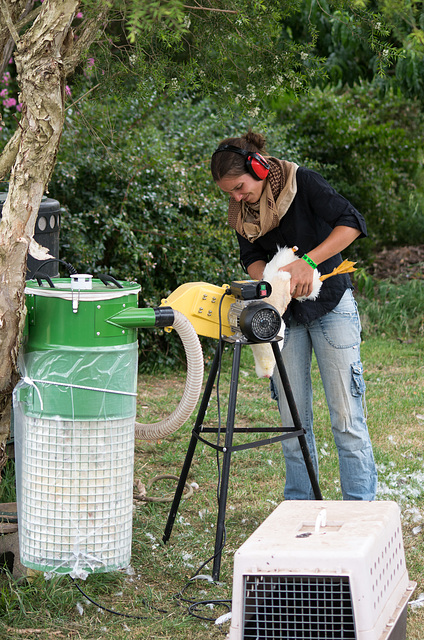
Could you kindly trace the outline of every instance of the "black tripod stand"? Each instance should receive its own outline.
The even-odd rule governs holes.
[[[164,544],[169,540],[198,440],[199,440],[223,454],[222,470],[215,544],[215,550],[212,577],[215,581],[219,580],[221,557],[224,539],[224,527],[230,467],[231,452],[256,447],[294,437],[298,438],[316,500],[323,500],[307,445],[306,439],[283,362],[277,340],[270,341],[293,421],[294,427],[234,428],[237,392],[240,367],[241,347],[250,343],[223,337],[218,345],[202,399],[182,470],[167,521],[163,537]],[[228,405],[226,428],[220,430],[225,436],[225,442],[223,447],[210,442],[202,437],[199,433],[218,433],[218,427],[204,427],[203,422],[217,374],[224,341],[233,344],[234,349]],[[280,433],[280,435],[244,444],[233,446],[233,433],[258,433],[269,432]]]

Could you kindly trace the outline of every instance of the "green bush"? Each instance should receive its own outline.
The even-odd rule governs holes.
[[[69,111],[56,167],[50,187],[50,195],[58,199],[65,210],[61,226],[61,256],[73,264],[78,270],[94,274],[107,273],[117,278],[138,281],[142,286],[140,306],[156,306],[180,285],[187,282],[204,281],[221,286],[235,278],[245,277],[239,264],[238,244],[234,232],[227,226],[227,197],[221,193],[211,179],[209,167],[211,154],[222,137],[244,133],[249,127],[248,122],[232,117],[224,125],[208,102],[194,102],[182,99],[175,103],[158,101],[153,94],[150,102],[133,99],[85,103],[82,112]],[[141,360],[149,365],[169,365],[182,355],[176,336],[157,331],[140,332]],[[287,147],[284,138],[286,128],[276,126],[271,137],[277,146]]]
[[[352,248],[362,260],[369,260],[375,250],[396,245],[424,243],[424,219],[423,168],[422,163],[424,118],[418,102],[388,94],[383,97],[370,84],[347,89],[342,94],[332,89],[313,91],[299,103],[289,97],[275,106],[279,121],[292,126],[287,135],[289,143],[295,139],[302,156],[319,163],[321,172],[337,190],[350,200],[365,217],[368,225],[369,238],[356,244]]]
[[[114,98],[84,103],[78,110],[69,109],[57,164],[50,187],[50,195],[58,199],[65,209],[61,229],[61,254],[79,270],[94,274],[107,273],[121,279],[138,281],[142,287],[140,306],[156,306],[182,283],[204,281],[219,285],[244,276],[238,263],[238,247],[234,234],[226,224],[226,198],[213,183],[209,170],[210,156],[220,139],[245,132],[251,123],[231,115],[225,125],[209,101],[179,100],[171,103],[152,94],[149,100]],[[422,117],[415,103],[390,97],[382,103],[370,88],[356,88],[341,95],[328,91],[315,91],[302,104],[289,99],[278,108],[279,123],[267,123],[268,151],[317,169],[366,216],[370,237],[349,247],[349,258],[360,260],[363,266],[382,245],[424,243],[424,218],[421,203],[420,167],[417,161]],[[173,332],[140,331],[141,362],[147,367],[174,364],[183,359],[181,345]],[[207,354],[215,348],[213,341],[204,340]]]
[[[422,280],[417,278],[408,280],[404,279],[398,281],[378,280],[367,274],[365,270],[360,269],[353,275],[357,291],[357,298],[362,324],[364,337],[375,336],[384,336],[402,339],[420,336],[424,335],[424,289]]]

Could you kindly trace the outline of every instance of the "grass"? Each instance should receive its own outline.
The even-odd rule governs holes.
[[[161,543],[170,502],[135,502],[132,563],[127,571],[92,576],[76,583],[94,602],[125,615],[114,615],[88,601],[67,576],[47,581],[39,573],[17,582],[4,572],[0,580],[0,637],[48,640],[55,638],[165,640],[205,640],[225,637],[229,622],[219,627],[209,620],[227,612],[231,595],[233,553],[283,499],[284,463],[280,444],[274,444],[233,454],[226,517],[226,545],[223,551],[219,584],[203,579],[189,581],[199,568],[201,575],[211,575],[217,512],[217,489],[218,475],[215,451],[200,442],[196,448],[188,480],[198,486],[191,497],[181,503],[168,545]],[[372,337],[363,342],[362,351],[367,387],[366,398],[368,421],[379,471],[378,500],[395,500],[401,506],[403,533],[409,578],[418,583],[412,601],[424,592],[424,549],[422,527],[424,531],[424,453],[422,443],[424,416],[424,339],[420,338],[406,340]],[[180,474],[195,417],[170,437],[158,442],[137,442],[135,449],[135,478],[145,485],[162,474]],[[237,426],[279,423],[276,403],[270,399],[267,381],[256,378],[249,348],[243,348],[237,406]],[[161,418],[175,406],[181,396],[185,376],[174,371],[167,374],[141,375],[139,389],[139,420],[149,422]],[[324,499],[340,499],[337,463],[323,390],[314,363],[315,411],[316,434],[320,461],[320,484]],[[407,640],[421,640],[424,626],[424,608],[410,606],[408,615]],[[224,352],[220,381],[221,415],[225,422],[231,363],[231,348]],[[147,496],[162,499],[173,497],[175,480],[156,480],[147,491]],[[213,395],[207,415],[208,424],[216,425],[218,418],[216,402]],[[197,606],[190,614],[188,608],[193,602],[219,600],[213,607]]]
[[[13,459],[8,459],[6,464],[2,472],[1,478],[0,491],[0,502],[5,503],[16,502],[15,469],[15,464]]]
[[[159,442],[136,442],[134,479],[147,488],[147,496],[157,501],[149,502],[134,501],[132,566],[121,572],[91,575],[84,581],[72,582],[67,576],[46,581],[42,575],[33,572],[27,578],[16,581],[5,571],[0,575],[0,637],[48,640],[55,638],[165,640],[205,640],[225,637],[229,623],[217,627],[212,621],[229,610],[234,552],[283,499],[284,462],[279,443],[232,454],[226,518],[226,544],[223,551],[219,584],[203,579],[189,580],[198,572],[204,576],[211,575],[217,513],[218,464],[213,448],[198,442],[188,479],[196,488],[191,496],[181,502],[170,540],[165,546],[162,538],[176,482],[159,476],[180,474],[195,416],[173,435]],[[374,280],[360,272],[356,280],[365,340],[361,348],[365,372],[368,422],[379,472],[378,500],[395,500],[401,508],[403,535],[409,577],[418,583],[412,601],[424,592],[424,453],[422,442],[424,419],[424,387],[423,286],[419,280],[400,284]],[[243,348],[237,402],[237,426],[279,425],[277,404],[269,398],[268,381],[256,379],[250,348]],[[186,375],[173,371],[151,375],[142,374],[139,381],[138,419],[143,422],[155,421],[170,413],[181,397]],[[329,424],[328,411],[315,362],[313,366],[315,428],[320,461],[320,486],[325,499],[340,499],[337,458]],[[231,365],[231,349],[226,348],[219,383],[221,420],[225,424]],[[422,640],[424,625],[424,608],[412,605],[408,609],[407,640]],[[11,460],[2,473],[1,502],[14,501],[14,466]],[[215,393],[208,408],[207,425],[216,426],[219,419]],[[249,438],[237,434],[237,444]],[[202,601],[215,604],[198,605]]]
[[[367,274],[366,270],[358,269],[354,276],[354,280],[358,296],[364,335],[374,335],[409,338],[418,335],[424,335],[424,289],[422,277],[408,279],[404,276],[399,276],[392,280],[378,280]]]

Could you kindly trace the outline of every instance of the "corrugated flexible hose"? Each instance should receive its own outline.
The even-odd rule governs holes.
[[[202,348],[198,336],[189,320],[181,312],[174,310],[174,321],[172,326],[178,334],[184,346],[187,362],[187,374],[185,387],[183,395],[176,409],[167,417],[157,423],[143,424],[135,421],[135,438],[143,440],[156,440],[167,436],[171,434],[181,427],[188,419],[196,407],[200,394],[203,381],[204,365]]]

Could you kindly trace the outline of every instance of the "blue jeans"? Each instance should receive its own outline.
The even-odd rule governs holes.
[[[285,330],[283,348],[281,353],[302,425],[306,431],[305,435],[310,454],[318,478],[318,459],[313,428],[313,413],[311,371],[312,347],[315,353],[329,409],[331,425],[338,453],[341,487],[343,498],[349,500],[374,500],[376,491],[377,474],[362,402],[365,387],[362,364],[360,360],[360,322],[356,304],[351,290],[347,290],[334,310],[304,326],[293,321]],[[286,499],[315,499],[298,439],[294,437],[282,442],[286,466],[286,481],[284,494]],[[272,393],[277,400],[283,426],[294,426],[277,368],[270,382]]]

